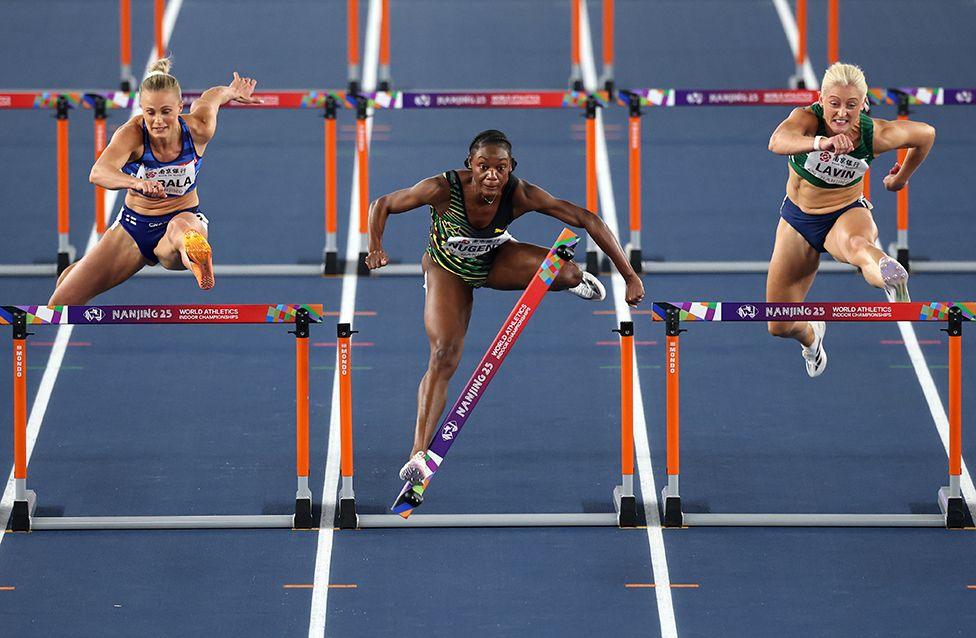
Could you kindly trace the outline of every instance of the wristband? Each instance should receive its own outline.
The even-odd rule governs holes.
[[[814,137],[814,141],[813,144],[814,150],[820,151],[821,150],[821,143],[824,138],[825,140],[824,136],[818,135]]]

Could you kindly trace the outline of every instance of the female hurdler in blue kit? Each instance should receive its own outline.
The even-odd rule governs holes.
[[[248,104],[261,102],[251,97],[257,81],[235,75],[230,85],[210,88],[193,103],[189,114],[181,116],[183,104],[180,86],[175,77],[169,74],[170,60],[163,59],[156,62],[140,87],[141,114],[133,117],[115,132],[110,143],[95,163],[90,174],[90,181],[104,188],[114,190],[127,189],[124,204],[116,220],[89,254],[63,271],[48,305],[81,305],[128,279],[145,266],[160,263],[169,270],[191,270],[201,289],[211,289],[214,285],[211,248],[208,242],[208,221],[200,210],[196,186],[205,148],[214,136],[219,106],[231,101]]]
[[[869,285],[886,290],[898,301],[908,301],[907,273],[900,264],[877,247],[878,232],[872,217],[871,205],[863,196],[863,175],[876,155],[895,149],[909,149],[902,166],[896,163],[883,180],[886,190],[900,191],[931,150],[935,139],[935,128],[922,122],[874,120],[862,112],[868,88],[860,67],[836,62],[825,72],[819,101],[808,107],[795,109],[774,131],[768,144],[771,152],[789,156],[789,175],[768,272],[766,302],[803,302],[812,284],[823,252],[829,253],[835,260],[856,266]],[[774,336],[791,338],[800,341],[808,375],[815,378],[825,370],[827,359],[823,346],[825,323],[816,321],[769,322],[769,332]]]

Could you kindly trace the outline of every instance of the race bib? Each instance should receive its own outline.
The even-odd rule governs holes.
[[[165,193],[169,196],[180,196],[186,194],[195,182],[195,163],[191,160],[187,164],[167,166],[152,169],[148,169],[141,164],[135,178],[155,180],[163,184]]]
[[[500,246],[512,238],[510,234],[506,232],[498,236],[489,238],[449,237],[444,247],[447,251],[456,256],[469,258],[481,256]]]
[[[811,151],[807,156],[804,167],[810,174],[829,184],[844,186],[849,185],[865,174],[869,167],[867,161],[855,158],[845,154],[837,154],[827,151]]]

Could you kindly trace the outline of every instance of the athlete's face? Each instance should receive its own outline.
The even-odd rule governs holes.
[[[832,135],[852,132],[854,125],[858,122],[859,116],[863,108],[865,96],[855,87],[843,85],[834,85],[821,94],[820,100],[824,110],[824,118],[828,128]]]
[[[143,111],[144,122],[147,130],[152,138],[163,140],[171,138],[181,130],[177,119],[182,111],[183,105],[179,95],[174,91],[143,91],[140,100]]]
[[[473,179],[483,196],[492,200],[498,195],[507,184],[512,167],[512,159],[508,151],[504,146],[496,145],[483,145],[475,150],[469,157],[469,161]]]

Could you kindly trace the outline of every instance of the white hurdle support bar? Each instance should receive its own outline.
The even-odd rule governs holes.
[[[667,483],[662,492],[662,526],[675,528],[697,526],[827,526],[850,527],[937,527],[959,529],[972,526],[973,522],[960,489],[962,460],[961,377],[961,337],[963,321],[976,321],[976,302],[950,302],[855,303],[672,302],[654,302],[652,314],[654,321],[664,321],[667,335],[666,358],[666,375]],[[679,487],[680,471],[680,338],[682,321],[709,322],[721,321],[756,322],[805,320],[814,319],[826,321],[946,321],[949,338],[949,408],[948,485],[940,488],[936,497],[941,514],[747,513],[683,513]]]
[[[309,336],[311,323],[321,323],[324,312],[321,304],[257,304],[223,305],[84,306],[0,306],[0,325],[11,325],[13,329],[13,383],[15,496],[8,527],[13,532],[29,532],[33,530],[252,528],[280,528],[313,529],[312,494],[309,488]],[[27,489],[27,343],[29,325],[45,324],[66,325],[161,324],[294,324],[296,341],[296,468],[297,482],[294,513],[270,515],[156,516],[34,516],[37,499],[35,491]]]
[[[621,378],[621,484],[614,487],[612,494],[614,511],[602,513],[502,513],[478,514],[414,514],[405,519],[396,514],[358,514],[353,486],[352,395],[350,371],[352,370],[350,338],[356,331],[349,330],[349,324],[339,324],[338,337],[338,365],[340,372],[340,406],[341,476],[339,503],[336,513],[335,526],[342,530],[373,528],[450,527],[537,527],[592,526],[636,527],[639,523],[634,487],[633,398],[634,327],[632,322],[626,321],[613,331],[620,335]]]

